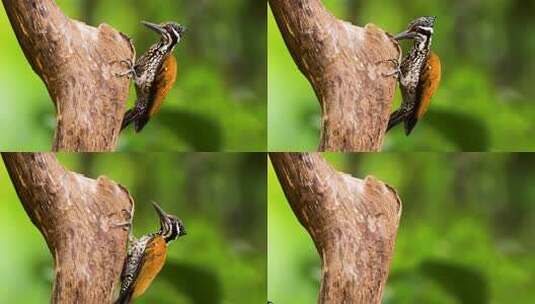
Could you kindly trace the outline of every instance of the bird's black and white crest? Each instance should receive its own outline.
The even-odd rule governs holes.
[[[154,46],[159,50],[165,53],[172,51],[175,47],[181,40],[182,36],[185,31],[185,27],[177,23],[173,22],[167,22],[159,24],[155,24],[147,21],[142,21],[143,24],[152,30],[160,34],[162,38],[161,39],[158,45]]]
[[[428,16],[424,17],[420,17],[410,22],[406,30],[400,33],[393,38],[397,40],[409,39],[413,39],[415,43],[416,48],[414,48],[415,51],[424,52],[429,51],[431,44],[434,28],[436,17]]]
[[[167,42],[173,47],[180,42],[182,36],[185,31],[185,27],[177,23],[173,22],[170,22],[162,24],[162,28],[166,31],[167,35],[164,35],[166,39]]]
[[[184,235],[186,235],[186,231],[184,226],[182,222],[179,218],[176,217],[171,215],[167,215],[165,219],[165,223],[162,222],[161,233],[167,243],[173,240],[175,240]]]
[[[159,205],[152,201],[153,206],[157,212],[159,216],[160,220],[160,229],[158,233],[163,237],[167,243],[180,237],[186,234],[185,227],[180,219],[173,215],[167,214]]]
[[[433,28],[435,23],[436,17],[432,16],[423,16],[425,17],[420,17],[410,22],[408,26],[408,30],[414,32],[416,32],[429,36],[433,34]]]

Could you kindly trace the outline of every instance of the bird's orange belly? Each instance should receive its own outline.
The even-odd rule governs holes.
[[[154,98],[153,104],[150,110],[149,115],[151,117],[158,113],[163,102],[173,86],[176,80],[178,68],[176,58],[171,54],[165,61],[162,66],[157,78],[155,81],[156,88],[156,92]]]
[[[424,79],[424,88],[422,92],[421,101],[418,109],[416,115],[418,119],[422,118],[425,114],[430,105],[431,99],[438,87],[441,79],[441,65],[439,57],[434,53],[432,52],[427,62],[423,77]]]

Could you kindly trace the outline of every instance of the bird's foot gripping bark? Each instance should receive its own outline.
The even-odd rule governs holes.
[[[125,129],[128,125],[137,120],[140,118],[143,112],[137,105],[127,111],[126,111],[125,115],[124,115],[121,127],[121,131]]]
[[[394,76],[397,80],[398,79],[401,77],[400,60],[396,58],[392,59],[389,59],[380,61],[375,64],[389,63],[393,63],[394,65],[395,66],[393,71],[385,74],[382,74],[383,77],[390,77]]]
[[[135,70],[134,67],[134,63],[132,59],[125,59],[127,60],[124,60],[116,61],[121,64],[126,65],[127,69],[127,70],[121,73],[115,73],[115,76],[119,78],[125,77],[125,76],[129,78],[130,79],[136,76]]]
[[[134,68],[136,57],[136,51],[134,45],[134,40],[125,34],[121,32],[121,36],[128,41],[132,52],[132,58],[127,59],[113,62],[110,64],[118,63],[122,64],[126,64],[127,68],[128,69],[124,72],[120,73],[115,73],[116,78],[117,77],[123,77],[127,76],[129,79],[136,76],[136,73]]]
[[[129,232],[128,237],[129,242],[131,242],[135,239],[132,233],[132,226],[134,209],[132,208],[131,210],[123,209],[121,211],[126,214],[128,219],[126,221],[114,224],[113,225],[114,228],[121,228]]]

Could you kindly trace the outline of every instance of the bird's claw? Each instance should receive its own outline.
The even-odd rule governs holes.
[[[386,74],[381,73],[383,77],[389,77],[394,76],[398,80],[401,74],[400,66],[400,62],[399,59],[385,59],[387,60],[382,60],[375,63],[378,64],[379,64],[387,62],[392,63],[396,66],[395,67],[394,71]]]
[[[132,59],[122,59],[124,60],[120,60],[111,62],[112,64],[114,63],[118,63],[124,65],[126,65],[127,69],[125,72],[119,73],[114,73],[114,74],[116,77],[121,78],[127,76],[128,78],[132,78],[132,76],[135,76],[135,69],[133,68],[134,64]]]
[[[130,230],[132,226],[133,215],[132,212],[133,210],[122,209],[121,212],[125,213],[126,214],[128,219],[124,222],[113,224],[112,226],[116,228],[122,228],[126,231]]]
[[[132,59],[122,59],[124,60],[120,60],[119,63],[124,64],[126,64],[129,69],[132,69],[133,65],[133,63]]]

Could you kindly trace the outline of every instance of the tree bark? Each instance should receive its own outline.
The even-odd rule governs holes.
[[[337,172],[317,153],[269,153],[272,163],[288,201],[299,221],[309,233],[313,240],[322,262],[320,291],[318,300],[319,304],[361,303],[381,303],[382,294],[387,277],[393,253],[396,234],[401,213],[401,202],[394,189],[370,176],[363,180],[354,178],[347,174]]]
[[[117,143],[126,100],[128,96],[128,79],[115,77],[115,73],[121,72],[121,66],[118,61],[133,58],[133,52],[127,39],[116,30],[105,24],[95,28],[66,17],[53,0],[2,0],[5,9],[18,40],[26,57],[33,69],[43,80],[54,103],[57,115],[57,123],[52,150],[81,151],[113,151]]]
[[[297,66],[312,85],[321,106],[321,131],[319,151],[379,151],[382,146],[389,116],[396,82],[394,77],[383,77],[393,70],[393,65],[382,61],[389,59],[399,58],[400,52],[399,45],[383,31],[371,23],[362,28],[337,19],[326,10],[320,0],[269,0],[269,4],[285,42]]]
[[[60,165],[53,153],[2,153],[3,160],[22,204],[34,225],[41,231],[54,258],[55,276],[51,303],[111,303],[113,292],[119,280],[125,257],[128,233],[115,225],[129,220],[128,212],[133,208],[133,202],[127,190],[121,186],[103,176],[95,180],[69,171]]]

